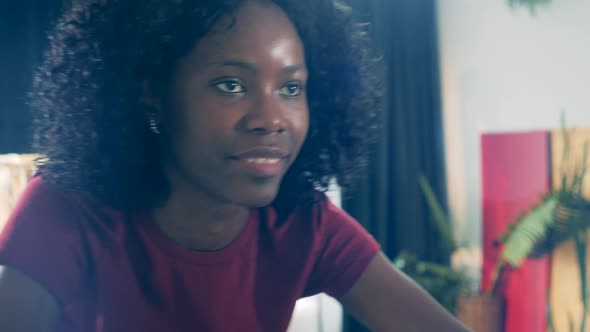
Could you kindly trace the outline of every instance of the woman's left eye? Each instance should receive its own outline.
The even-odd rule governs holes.
[[[301,84],[297,83],[289,83],[280,89],[279,93],[282,95],[289,97],[294,97],[300,95],[302,90]]]
[[[227,80],[214,84],[214,85],[217,89],[224,93],[231,94],[236,94],[245,92],[246,90],[242,83],[240,81],[234,80]]]

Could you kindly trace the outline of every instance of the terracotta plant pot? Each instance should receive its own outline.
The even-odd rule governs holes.
[[[484,295],[478,295],[474,296],[459,296],[457,303],[457,318],[475,332],[503,332],[504,318],[504,309],[505,307],[503,298],[498,296]]]

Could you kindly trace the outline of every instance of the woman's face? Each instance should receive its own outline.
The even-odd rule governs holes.
[[[230,17],[220,21],[207,36],[198,41],[191,53],[181,60],[177,66],[172,86],[169,111],[166,115],[171,153],[166,165],[173,191],[183,188],[197,191],[216,201],[250,207],[264,206],[272,202],[278,191],[283,176],[298,154],[308,131],[308,107],[305,89],[308,74],[305,62],[303,45],[293,25],[281,9],[274,5],[249,2],[235,13],[235,23],[232,27]]]

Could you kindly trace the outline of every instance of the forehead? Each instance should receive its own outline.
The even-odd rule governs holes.
[[[302,43],[294,25],[283,11],[277,6],[271,3],[248,2],[239,8],[230,16],[226,16],[216,23],[209,33],[197,42],[193,50],[189,56],[194,64],[203,66],[208,63],[230,58],[242,59],[255,64],[270,60],[282,60],[289,63],[284,64],[293,66],[293,62],[304,63],[304,52]]]

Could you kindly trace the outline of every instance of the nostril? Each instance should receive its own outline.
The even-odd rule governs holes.
[[[252,127],[251,132],[258,134],[267,134],[268,130],[264,128],[260,127],[256,127],[258,128],[253,128]]]
[[[266,135],[276,133],[281,134],[286,132],[286,128],[269,129],[262,127],[256,127],[258,128],[254,128],[250,129],[250,132],[260,135]]]

